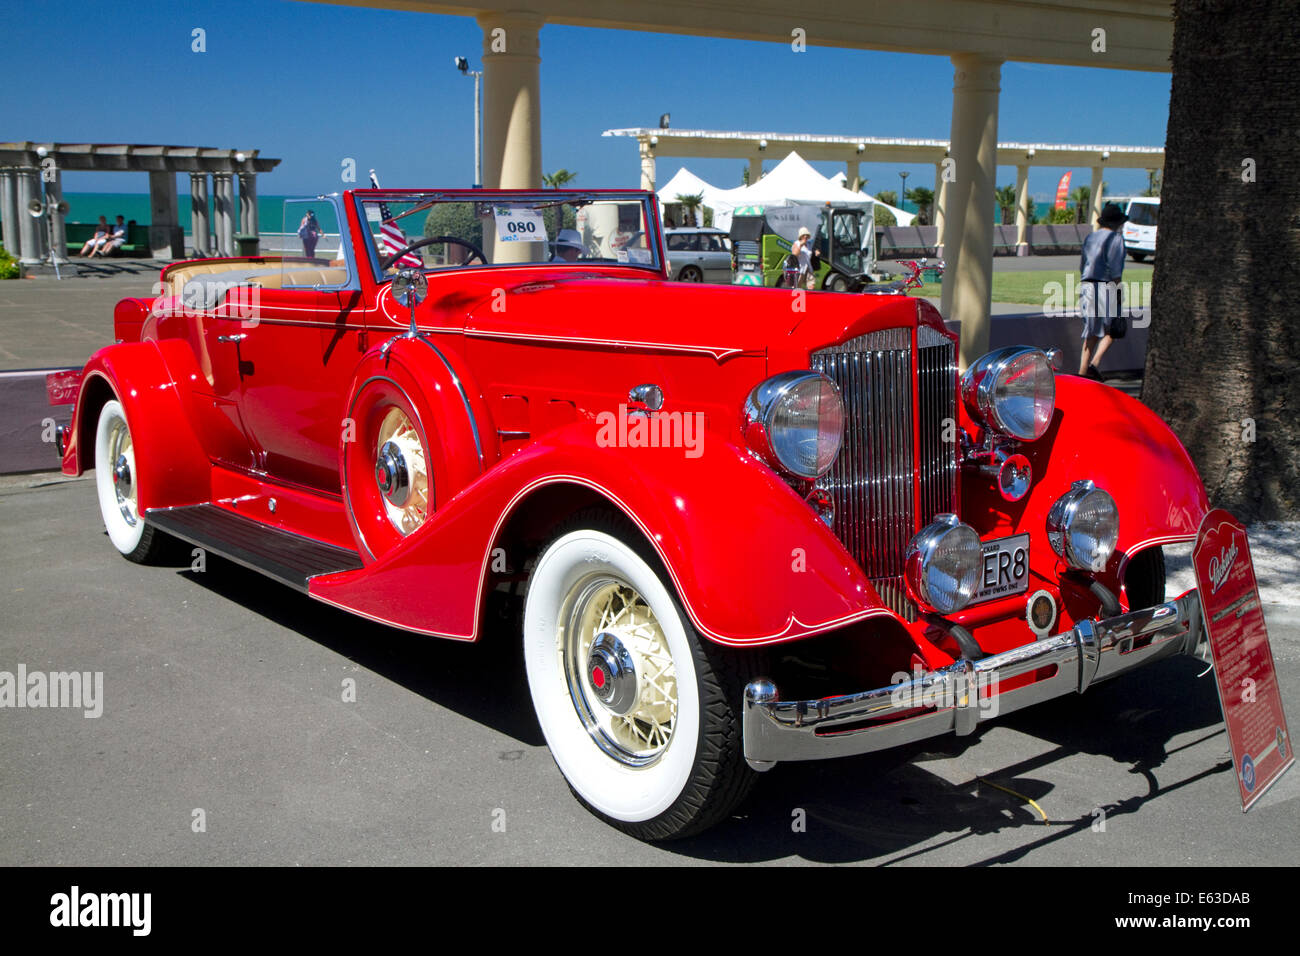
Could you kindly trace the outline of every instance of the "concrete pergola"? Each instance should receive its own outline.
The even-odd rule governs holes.
[[[234,255],[234,177],[239,179],[240,224],[246,233],[257,236],[256,174],[271,171],[281,160],[259,156],[260,151],[155,145],[12,142],[0,144],[0,214],[3,218],[3,243],[25,265],[37,265],[51,252],[56,261],[66,262],[66,228],[58,206],[61,199],[63,171],[146,172],[149,176],[151,218],[149,232],[151,251],[155,257],[185,258],[184,235],[179,223],[175,173],[190,173],[192,233],[196,254]],[[51,212],[53,250],[39,221],[26,213],[31,200],[40,198],[42,181]],[[213,180],[216,249],[209,249],[208,176]]]
[[[1173,27],[1169,0],[908,0],[827,0],[811,5],[793,5],[787,0],[607,0],[597,5],[585,0],[325,0],[332,3],[475,17],[483,30],[484,114],[484,186],[540,187],[540,32],[544,24],[722,37],[784,44],[907,52],[950,57],[955,78],[949,147],[956,175],[945,190],[946,316],[961,321],[961,358],[963,366],[986,350],[989,334],[994,225],[987,212],[995,206],[998,108],[1002,64],[1008,60],[1168,73]]]
[[[952,156],[951,144],[947,140],[882,138],[860,136],[647,128],[606,129],[603,136],[628,137],[637,141],[641,167],[641,188],[653,191],[656,187],[656,159],[660,156],[741,159],[749,163],[749,180],[752,184],[760,179],[764,158],[780,159],[795,149],[805,160],[843,162],[849,183],[857,177],[861,163],[888,163],[900,165],[934,164],[935,172],[933,212],[941,249],[945,244],[947,178],[944,161]],[[1028,198],[1027,176],[1031,167],[1088,167],[1092,176],[1089,222],[1094,222],[1102,207],[1101,184],[1105,168],[1163,169],[1165,152],[1162,147],[1083,145],[1008,142],[996,144],[996,165],[1016,167],[1016,217],[1018,254],[1027,254]]]

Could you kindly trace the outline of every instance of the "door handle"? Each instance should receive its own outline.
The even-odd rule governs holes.
[[[226,335],[218,335],[218,342],[237,343],[243,340],[248,336],[244,333],[238,333],[240,334]]]

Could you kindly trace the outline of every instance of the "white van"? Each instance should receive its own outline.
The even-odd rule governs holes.
[[[1125,211],[1129,218],[1123,227],[1122,234],[1126,248],[1135,261],[1141,262],[1149,255],[1154,255],[1156,248],[1156,237],[1160,199],[1156,197],[1138,197],[1130,200]]]

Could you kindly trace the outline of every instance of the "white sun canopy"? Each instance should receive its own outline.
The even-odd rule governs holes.
[[[741,205],[821,205],[828,202],[838,205],[867,207],[876,201],[869,194],[853,192],[845,188],[843,172],[829,179],[821,175],[793,150],[775,167],[756,183],[731,189],[718,189],[683,167],[657,192],[661,205],[676,202],[679,195],[704,195],[704,204],[714,210],[714,225],[723,229],[729,228],[733,210]],[[914,215],[881,203],[892,211],[899,225],[910,225]]]

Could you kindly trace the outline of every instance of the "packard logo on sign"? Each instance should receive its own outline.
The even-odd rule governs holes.
[[[1217,592],[1227,577],[1238,554],[1238,549],[1234,539],[1229,547],[1222,549],[1219,556],[1211,558],[1209,564],[1210,577],[1213,582],[1211,593]]]

